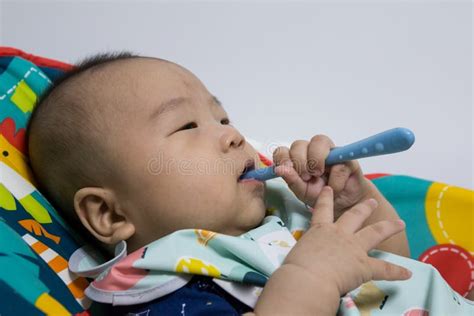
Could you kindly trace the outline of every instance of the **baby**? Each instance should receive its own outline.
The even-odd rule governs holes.
[[[258,168],[259,155],[232,124],[220,101],[210,93],[199,79],[183,67],[165,60],[123,53],[98,55],[84,61],[58,81],[35,108],[28,130],[28,145],[31,164],[40,188],[73,227],[106,248],[126,241],[129,254],[182,229],[197,229],[229,236],[240,236],[260,226],[266,214],[265,183],[254,180],[242,181],[238,179],[245,170]],[[214,300],[205,313],[231,314],[252,313],[259,315],[314,314],[335,315],[342,295],[371,280],[407,280],[412,274],[401,266],[367,256],[367,252],[374,248],[409,257],[408,245],[403,224],[393,208],[372,183],[365,178],[357,161],[327,167],[323,163],[334,143],[327,136],[319,135],[308,141],[296,140],[290,148],[280,147],[274,153],[275,171],[287,184],[296,197],[313,209],[310,227],[291,250],[280,267],[272,274],[253,308],[234,300],[207,277],[197,276],[199,287],[187,285],[173,291],[166,296],[143,303],[115,309],[114,313],[148,311],[177,312],[168,305],[176,304],[175,297],[193,307],[192,302],[206,301],[210,294]]]

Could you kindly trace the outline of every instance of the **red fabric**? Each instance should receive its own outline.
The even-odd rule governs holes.
[[[7,56],[19,56],[32,62],[37,65],[41,67],[47,67],[56,68],[65,71],[70,71],[73,67],[72,65],[52,59],[42,57],[27,53],[21,50],[15,48],[9,47],[0,47],[0,57]]]
[[[263,154],[259,153],[258,153],[260,160],[267,166],[271,166],[273,163],[270,159],[266,158]]]
[[[382,173],[371,173],[373,174],[368,174],[364,175],[367,179],[371,180],[382,177],[386,176],[390,176],[390,174]]]
[[[15,121],[11,118],[8,117],[0,123],[0,135],[6,138],[8,142],[18,150],[24,154],[26,154],[25,130],[26,129],[22,128],[17,131],[16,132]]]
[[[449,244],[439,244],[429,248],[421,254],[417,260],[430,264],[435,267],[450,286],[457,292],[464,296],[466,296],[471,288],[471,275],[472,267],[474,264],[474,257],[465,249],[457,245]]]

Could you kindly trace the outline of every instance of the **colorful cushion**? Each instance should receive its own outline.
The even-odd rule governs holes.
[[[54,79],[72,67],[62,63],[34,56],[12,48],[0,48],[0,238],[1,242],[0,253],[0,296],[2,300],[0,307],[0,315],[40,315],[44,313],[54,315],[63,315],[79,313],[89,308],[92,302],[84,296],[84,290],[88,283],[86,279],[71,274],[68,270],[67,259],[79,247],[66,224],[48,202],[36,189],[28,164],[25,137],[27,123],[37,99],[51,84]]]

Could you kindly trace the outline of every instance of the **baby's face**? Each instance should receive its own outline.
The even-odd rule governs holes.
[[[120,106],[123,123],[108,140],[115,148],[119,165],[119,181],[113,185],[121,206],[135,227],[135,235],[129,242],[139,247],[173,231],[186,228],[200,228],[237,236],[258,225],[265,215],[264,194],[264,183],[257,181],[242,182],[238,180],[247,164],[258,166],[258,155],[254,148],[248,144],[236,128],[229,124],[229,117],[218,101],[193,74],[173,64],[151,59],[137,59],[122,66],[130,74],[113,88],[126,92]]]

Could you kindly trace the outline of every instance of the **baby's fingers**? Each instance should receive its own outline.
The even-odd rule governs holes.
[[[368,262],[372,270],[372,280],[385,280],[389,281],[402,280],[406,280],[410,278],[412,274],[411,271],[403,267],[378,259],[373,258],[369,258]]]
[[[306,198],[305,195],[307,184],[305,181],[303,181],[294,168],[285,164],[277,166],[274,170],[276,175],[282,177],[285,182],[286,182],[288,186],[295,194],[300,200],[304,200]]]
[[[333,192],[331,188],[327,186],[324,186],[315,204],[313,213],[311,221],[311,226],[330,223],[333,223],[334,219],[334,207]]]
[[[359,163],[355,160],[351,160],[353,161],[348,161],[342,164],[338,164],[330,166],[328,185],[332,187],[336,195],[345,189],[349,189],[346,186],[351,175],[356,174],[359,176],[356,179],[359,183],[363,177]],[[350,185],[349,188],[350,191]]]
[[[355,234],[359,240],[361,246],[366,252],[374,248],[382,242],[387,239],[400,232],[404,230],[406,224],[401,220],[392,221],[384,220],[371,225],[367,226]]]
[[[278,166],[284,164],[291,166],[293,165],[291,161],[289,148],[288,148],[284,146],[279,146],[281,147],[276,148],[273,153],[273,161],[277,167]]]
[[[307,166],[308,161],[307,160],[307,154],[308,142],[303,140],[297,140],[291,144],[289,153],[292,161],[296,170],[301,177],[304,181],[308,181],[312,177],[308,171]]]
[[[351,169],[345,164],[338,164],[330,167],[329,177],[328,181],[328,185],[332,187],[336,195],[340,193],[344,188],[348,180],[351,175]]]
[[[369,218],[378,205],[378,202],[374,199],[369,199],[357,204],[347,211],[338,219],[336,223],[342,230],[348,234],[353,234],[359,230],[362,226],[366,219]]]
[[[307,147],[307,151],[308,171],[311,175],[316,177],[320,176],[324,173],[325,169],[325,161],[329,153],[331,148],[335,147],[335,145],[330,138],[324,135],[315,135],[311,140]]]

